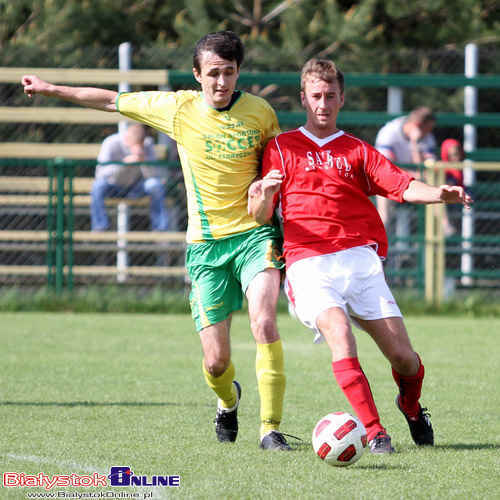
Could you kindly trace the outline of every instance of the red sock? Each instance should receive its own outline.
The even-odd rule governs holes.
[[[419,368],[416,374],[412,376],[406,376],[399,373],[393,369],[392,370],[393,377],[399,387],[400,397],[399,404],[406,415],[411,418],[417,418],[419,413],[420,407],[419,402],[424,375],[424,367],[417,353],[418,360],[420,364]]]
[[[333,372],[338,383],[358,417],[366,428],[368,441],[372,439],[380,431],[385,431],[380,422],[379,415],[373,397],[368,381],[360,365],[357,357],[353,358],[346,358],[332,363]]]

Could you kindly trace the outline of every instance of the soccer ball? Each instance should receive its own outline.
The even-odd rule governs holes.
[[[313,431],[312,438],[312,442],[315,453],[324,461],[329,465],[340,466],[348,466],[359,460],[363,453],[367,443],[367,434],[364,426],[357,418],[346,412],[335,412],[328,414],[319,420]]]

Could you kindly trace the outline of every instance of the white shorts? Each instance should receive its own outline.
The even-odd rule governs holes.
[[[291,309],[302,323],[319,334],[316,324],[318,316],[327,309],[338,306],[355,322],[356,318],[372,320],[390,317],[402,317],[401,312],[386,282],[381,260],[372,247],[364,246],[349,249],[329,254],[302,259],[292,264],[286,273],[285,292],[291,305]],[[317,335],[315,342],[320,340]]]

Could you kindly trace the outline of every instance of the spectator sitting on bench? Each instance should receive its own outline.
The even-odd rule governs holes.
[[[415,168],[429,159],[436,159],[437,142],[432,132],[437,121],[433,112],[429,107],[420,107],[413,110],[410,114],[396,118],[385,124],[378,132],[375,141],[375,148],[392,162],[401,165],[414,164]],[[398,236],[406,238],[410,236],[410,230],[409,215],[405,208],[399,208],[395,214],[395,208],[397,204],[384,197],[377,196],[377,206],[379,214],[386,230],[390,233],[394,233]],[[406,168],[417,180],[421,180],[419,171]],[[396,226],[395,232],[391,226],[394,222]]]
[[[152,137],[147,137],[144,126],[140,124],[130,124],[123,134],[117,133],[107,137],[103,142],[98,156],[95,177],[91,192],[91,231],[104,231],[109,229],[109,219],[106,211],[105,198],[140,198],[146,196],[151,198],[150,207],[151,227],[153,231],[166,231],[168,227],[168,216],[165,204],[165,170],[158,167],[141,166],[137,163],[155,161],[156,157]],[[132,163],[135,165],[124,165],[124,163]]]

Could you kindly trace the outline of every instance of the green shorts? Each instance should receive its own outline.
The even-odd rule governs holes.
[[[235,236],[203,243],[190,244],[187,249],[186,258],[186,266],[192,285],[190,296],[190,304],[197,331],[228,318],[232,312],[242,308],[243,295],[252,279],[260,272],[268,268],[284,269],[284,262],[279,259],[281,251],[281,235],[278,228],[268,225],[264,225]]]

